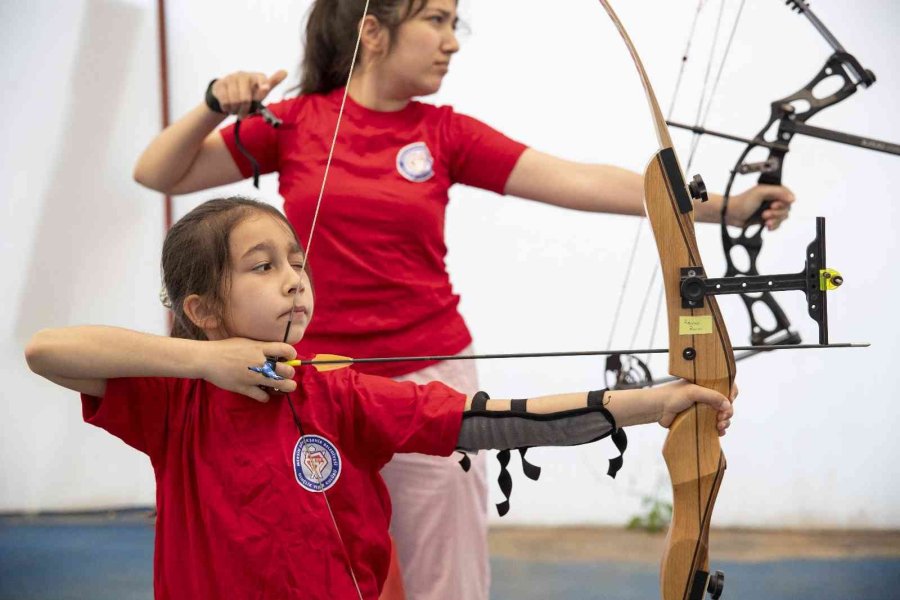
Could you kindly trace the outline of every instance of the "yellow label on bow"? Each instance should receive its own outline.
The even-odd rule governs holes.
[[[713,330],[712,325],[712,318],[709,314],[704,316],[683,316],[679,317],[679,335],[696,335],[711,334]]]

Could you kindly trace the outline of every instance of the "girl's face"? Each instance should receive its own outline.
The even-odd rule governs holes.
[[[307,275],[302,269],[304,255],[291,232],[283,222],[266,213],[255,213],[242,220],[231,232],[229,243],[230,267],[230,287],[226,296],[225,327],[230,335],[263,341],[282,341],[292,311],[294,315],[287,343],[294,344],[300,341],[312,316],[314,302]]]
[[[410,19],[402,23],[397,29],[393,46],[377,67],[380,72],[378,77],[383,77],[392,82],[399,97],[410,97],[427,95],[437,92],[449,68],[451,56],[459,50],[459,44],[455,34],[455,28],[457,23],[456,0],[428,0],[424,9]]]

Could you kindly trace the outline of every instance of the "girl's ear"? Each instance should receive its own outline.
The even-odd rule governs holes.
[[[387,28],[383,27],[376,17],[372,15],[366,15],[362,22],[362,29],[360,42],[364,50],[364,55],[374,58],[382,56],[386,54],[389,46],[389,33]]]
[[[184,299],[183,304],[183,310],[188,319],[196,326],[205,332],[208,332],[219,329],[222,323],[218,315],[210,309],[207,302],[200,296],[196,294],[191,294]]]

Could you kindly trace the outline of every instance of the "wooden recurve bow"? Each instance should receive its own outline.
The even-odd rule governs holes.
[[[627,33],[607,0],[599,0],[618,29],[630,52],[644,87],[657,134],[659,149],[650,160],[644,172],[644,204],[658,247],[665,288],[669,334],[669,374],[729,396],[735,377],[734,355],[727,331],[714,297],[706,297],[700,306],[686,308],[681,293],[681,279],[705,274],[694,234],[693,198],[705,198],[705,190],[699,177],[686,185],[665,121],[641,61]],[[710,575],[708,537],[713,507],[727,463],[720,447],[715,408],[696,405],[678,415],[670,427],[663,449],[663,454],[673,485],[673,516],[668,533],[660,571],[661,599],[666,600],[701,600],[708,591],[715,599],[721,595],[724,577],[720,572]]]

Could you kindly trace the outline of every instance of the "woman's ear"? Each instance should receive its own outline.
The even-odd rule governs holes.
[[[387,53],[389,46],[389,31],[372,15],[366,15],[361,24],[362,29],[360,43],[364,51],[363,54],[374,59],[383,56]]]
[[[196,326],[208,334],[212,331],[219,329],[222,324],[218,315],[209,307],[207,302],[202,297],[197,294],[191,294],[184,299],[183,304],[183,310],[186,317]]]

